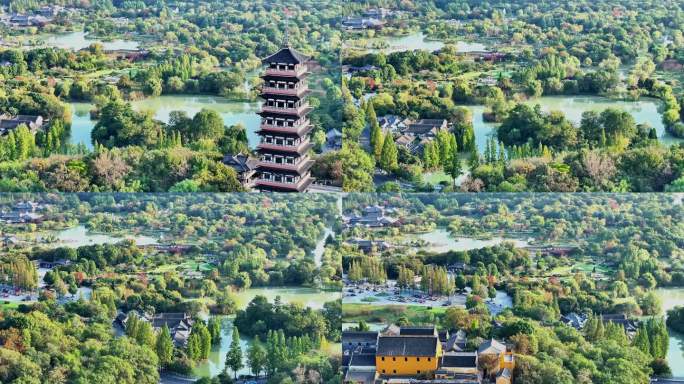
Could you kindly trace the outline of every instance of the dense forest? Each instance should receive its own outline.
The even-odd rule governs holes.
[[[514,374],[516,382],[531,383],[645,383],[651,375],[667,377],[670,373],[666,358],[669,340],[667,328],[681,329],[681,307],[668,313],[667,327],[664,321],[663,300],[656,292],[656,288],[684,286],[684,266],[682,262],[684,238],[681,204],[667,194],[485,194],[423,194],[391,195],[351,194],[344,202],[345,213],[357,212],[367,204],[380,204],[402,223],[400,227],[374,228],[354,227],[345,232],[345,239],[362,238],[388,242],[390,248],[361,251],[351,244],[343,259],[345,278],[355,284],[371,283],[381,288],[391,279],[399,289],[431,295],[465,295],[465,306],[432,307],[419,311],[409,304],[402,304],[396,310],[390,305],[374,304],[372,300],[359,304],[346,304],[343,310],[344,322],[362,320],[400,324],[435,324],[446,329],[462,329],[467,332],[471,348],[492,337],[503,339],[514,346],[517,362]],[[509,242],[468,250],[433,251],[410,234],[431,232],[442,227],[460,243],[472,238],[487,239],[497,236],[524,239],[536,248],[527,249]],[[600,315],[616,313],[643,320],[633,334],[622,326],[603,322]],[[573,313],[587,316],[586,324],[578,330],[564,324],[561,317]],[[493,312],[491,302],[501,290],[511,296],[511,306]],[[557,253],[553,247],[566,249]]]
[[[1,221],[0,227],[3,237],[17,240],[3,246],[0,280],[4,294],[0,322],[2,363],[1,382],[84,382],[157,383],[161,374],[178,374],[194,378],[194,368],[205,363],[230,328],[239,342],[239,333],[251,338],[248,351],[231,345],[229,356],[244,353],[245,359],[226,358],[226,374],[204,378],[228,384],[247,361],[250,373],[276,383],[298,380],[299,375],[318,377],[325,382],[336,378],[338,360],[326,351],[340,338],[341,302],[333,300],[340,285],[341,259],[334,236],[323,236],[326,228],[338,229],[337,196],[316,193],[296,198],[289,195],[231,194],[132,194],[7,194],[0,196],[0,210],[5,215],[30,201],[41,220],[21,223]],[[301,288],[331,299],[316,310],[299,303],[284,303],[278,295],[271,304],[260,292],[286,291]],[[182,312],[193,324],[185,342],[178,342],[177,333],[170,325],[154,329],[150,317]],[[83,227],[90,239],[80,246],[78,236],[64,240],[63,232]],[[252,287],[268,288],[254,294],[249,294]],[[111,241],[93,240],[112,235]],[[141,245],[140,239],[157,239]],[[224,322],[234,317],[233,326]]]
[[[460,1],[383,2],[395,14],[385,21],[383,29],[347,32],[342,64],[355,69],[342,79],[345,98],[345,136],[352,149],[357,143],[376,160],[367,165],[391,177],[377,178],[375,187],[370,178],[356,177],[346,188],[359,191],[407,189],[432,190],[440,183],[439,189],[449,190],[505,192],[537,191],[573,192],[578,191],[680,191],[682,186],[681,139],[683,135],[681,69],[683,62],[682,2],[591,1],[493,2]],[[638,121],[619,107],[585,111],[580,121],[572,121],[565,113],[566,104],[549,111],[534,106],[556,98],[572,103],[578,97],[599,97],[606,101],[656,100],[659,112],[649,115],[649,121]],[[390,115],[411,119],[446,119],[450,127],[414,148],[400,131],[389,132],[378,124],[378,117]],[[418,45],[385,53],[388,40],[417,33],[425,34],[424,43],[443,42],[443,47],[432,52]],[[461,49],[461,43],[482,44],[485,53]],[[475,137],[493,125],[493,133],[476,147]],[[425,179],[424,173],[442,174],[441,178]],[[357,2],[356,13],[363,12],[362,2]]]
[[[226,154],[253,153],[247,138],[257,130],[242,123],[228,124],[212,106],[192,111],[172,111],[164,122],[149,111],[136,109],[131,103],[167,96],[212,96],[219,103],[256,103],[260,83],[261,59],[277,51],[287,31],[290,44],[314,60],[316,69],[310,79],[314,153],[321,156],[329,129],[341,130],[339,75],[340,32],[335,27],[337,3],[302,2],[287,4],[273,4],[267,1],[254,2],[212,1],[199,3],[166,1],[156,2],[98,1],[87,4],[79,2],[7,1],[5,11],[30,14],[45,6],[62,7],[46,26],[21,28],[0,23],[7,43],[0,51],[0,112],[10,115],[41,115],[45,123],[37,130],[24,124],[3,133],[0,139],[0,171],[3,191],[124,192],[234,192],[243,190],[235,171],[221,161]],[[87,104],[93,127],[84,143],[73,140],[74,107]],[[327,151],[315,172],[318,177],[340,183],[337,151]],[[82,32],[94,42],[82,49],[40,44],[45,35],[57,39]],[[107,49],[108,44],[118,41],[134,42],[133,49]]]

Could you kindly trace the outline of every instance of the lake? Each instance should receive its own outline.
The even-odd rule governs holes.
[[[78,225],[78,226],[59,231],[54,234],[58,242],[53,243],[53,246],[63,246],[76,248],[84,245],[105,244],[113,244],[121,241],[125,239],[130,239],[134,240],[136,244],[140,246],[154,244],[158,243],[158,239],[152,237],[140,235],[128,235],[124,237],[115,236],[99,233],[94,233],[90,232],[82,225]]]
[[[104,50],[135,50],[139,48],[139,42],[132,40],[117,39],[109,41],[105,41],[95,38],[88,38],[86,31],[77,31],[73,32],[37,35],[37,41],[38,45],[46,45],[52,47],[72,50],[77,51],[88,47],[94,43],[98,43],[102,44]]]
[[[412,240],[421,240],[426,242],[427,246],[420,248],[433,252],[443,253],[450,251],[461,251],[484,248],[500,244],[506,242],[511,242],[517,247],[523,247],[529,244],[527,241],[519,239],[502,237],[493,237],[489,239],[479,239],[468,237],[452,237],[449,231],[444,228],[438,228],[429,232],[418,234],[411,234],[406,237]]]
[[[647,123],[656,129],[659,139],[665,144],[670,145],[684,140],[675,138],[667,133],[663,124],[661,114],[658,110],[659,100],[650,98],[643,98],[638,101],[615,100],[598,96],[545,96],[529,100],[525,102],[531,106],[539,104],[545,112],[557,110],[563,112],[567,118],[577,126],[581,123],[582,113],[586,111],[602,111],[608,108],[618,108],[632,114],[637,124]],[[486,107],[477,105],[468,107],[473,113],[473,124],[477,146],[480,152],[484,152],[488,138],[496,134],[497,123],[490,123],[483,120],[482,113]]]
[[[423,32],[419,31],[403,36],[385,36],[373,39],[370,41],[381,41],[387,44],[386,48],[370,48],[365,51],[375,53],[381,52],[388,53],[405,51],[420,50],[436,51],[442,49],[446,44],[444,41],[429,39]],[[463,52],[486,51],[486,47],[483,43],[458,41],[454,44],[458,52]]]
[[[260,124],[260,116],[256,114],[260,107],[260,102],[246,102],[236,101],[221,97],[215,96],[183,95],[165,95],[157,97],[151,97],[141,100],[132,101],[131,105],[135,111],[151,111],[155,119],[168,123],[171,111],[185,111],[190,118],[204,108],[216,111],[221,117],[227,126],[241,124],[246,128],[249,145],[253,149],[259,142],[259,138],[256,133]],[[72,113],[72,127],[70,143],[74,144],[83,143],[92,150],[91,132],[96,122],[90,119],[89,111],[94,107],[90,103],[71,103]]]
[[[668,352],[666,357],[674,378],[684,378],[684,335],[669,330],[670,335]],[[656,293],[662,301],[663,314],[676,306],[684,306],[684,288],[660,288],[656,290]]]
[[[299,287],[275,287],[273,288],[252,288],[236,293],[236,301],[238,308],[244,309],[255,296],[260,295],[267,297],[269,302],[273,302],[276,296],[280,296],[283,303],[299,303],[314,309],[322,309],[324,303],[341,298],[341,292],[321,291],[316,289]],[[222,336],[220,344],[213,346],[208,359],[197,365],[193,371],[194,375],[200,377],[212,377],[218,375],[225,367],[226,353],[228,352],[232,338],[233,322],[233,316],[221,316],[222,320]],[[248,367],[247,360],[247,351],[251,339],[247,337],[241,336],[241,345],[245,367],[240,370],[238,374],[251,374]]]

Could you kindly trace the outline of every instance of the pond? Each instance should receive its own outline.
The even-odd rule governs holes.
[[[90,232],[82,225],[78,225],[78,226],[59,231],[54,234],[54,235],[58,242],[53,243],[53,246],[63,246],[76,248],[84,245],[105,244],[113,244],[121,241],[125,239],[133,239],[138,246],[156,244],[159,240],[152,237],[140,235],[128,235],[124,237],[115,236],[99,233],[94,233]]]
[[[88,47],[94,43],[98,43],[102,44],[104,50],[135,50],[139,48],[139,42],[132,40],[117,39],[109,41],[105,41],[95,38],[88,38],[86,31],[76,31],[74,32],[47,34],[37,36],[38,45],[46,45],[51,47],[74,50],[77,51]]]
[[[476,145],[480,153],[485,153],[487,140],[491,137],[496,137],[496,128],[500,125],[496,123],[486,122],[483,117],[483,112],[485,111],[485,107],[481,105],[472,105],[467,107],[472,113],[472,119]]]
[[[91,151],[94,147],[91,138],[91,132],[96,122],[90,119],[90,110],[94,107],[92,104],[80,102],[74,102],[70,104],[72,120],[71,124],[70,143],[75,145],[82,144]]]
[[[185,111],[190,118],[204,108],[216,111],[222,118],[226,127],[240,123],[246,128],[248,141],[251,148],[255,148],[259,141],[259,137],[256,133],[260,124],[260,116],[256,114],[260,106],[260,102],[246,102],[236,101],[221,97],[213,96],[183,95],[165,95],[130,102],[135,111],[151,111],[155,119],[168,123],[171,111]],[[74,144],[83,143],[92,150],[91,132],[97,122],[90,119],[89,112],[94,106],[88,103],[71,103],[72,113],[72,129],[70,143]]]
[[[371,48],[366,51],[375,53],[382,52],[387,53],[418,50],[436,51],[441,49],[447,44],[442,41],[428,38],[423,32],[419,31],[403,36],[385,36],[374,39],[371,41],[380,41],[387,46],[384,48]],[[458,52],[465,52],[486,51],[486,47],[483,43],[474,42],[456,41],[455,45]]]
[[[674,378],[684,378],[684,335],[669,330],[670,333],[669,346],[668,352],[666,357]],[[664,314],[669,310],[677,306],[684,306],[684,288],[660,288],[655,291],[661,300]]]
[[[217,375],[222,372],[225,367],[226,354],[229,350],[232,339],[233,325],[233,317],[225,316],[219,316],[222,320],[222,336],[219,344],[212,347],[207,360],[198,364],[193,370],[193,374],[198,377],[212,377]],[[240,345],[242,350],[244,367],[237,374],[251,374],[246,357],[251,339],[243,336],[240,336]]]
[[[683,141],[673,137],[666,132],[662,120],[661,114],[658,110],[659,100],[650,98],[643,98],[637,101],[613,100],[605,97],[595,96],[545,96],[529,100],[525,103],[532,105],[539,104],[545,112],[554,111],[562,111],[569,120],[578,126],[581,121],[582,113],[586,111],[602,111],[608,108],[617,108],[632,114],[637,124],[647,123],[656,129],[659,138],[662,143],[669,145]],[[499,124],[484,122],[482,114],[486,107],[477,105],[468,107],[473,113],[473,124],[477,146],[480,152],[484,152],[488,138],[496,134],[496,128]]]
[[[500,237],[493,237],[489,239],[479,239],[468,237],[453,237],[447,229],[443,228],[437,228],[431,231],[419,234],[411,234],[407,236],[410,240],[421,240],[426,242],[427,246],[421,248],[429,251],[442,253],[450,251],[461,251],[484,248],[500,244],[506,242],[511,242],[517,247],[523,247],[528,245],[528,241],[514,238]]]
[[[296,287],[292,288],[288,287],[278,287],[276,288],[251,288],[243,291],[236,294],[236,300],[238,308],[245,308],[250,301],[257,295],[266,296],[270,303],[279,295],[284,303],[299,303],[314,309],[321,309],[325,302],[331,301],[341,298],[341,292],[329,292],[308,288]],[[198,364],[193,371],[194,375],[200,377],[212,377],[217,375],[225,368],[226,353],[228,352],[232,338],[233,322],[234,317],[230,316],[221,316],[222,320],[222,336],[220,344],[212,347],[208,360]],[[248,367],[247,360],[247,351],[251,338],[245,337],[241,335],[241,345],[245,367],[240,370],[238,374],[251,374]]]

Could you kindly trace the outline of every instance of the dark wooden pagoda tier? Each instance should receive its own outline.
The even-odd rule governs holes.
[[[262,76],[263,81],[260,96],[264,101],[259,114],[263,120],[257,133],[261,139],[257,147],[259,158],[254,186],[262,191],[295,192],[305,192],[313,180],[310,170],[314,162],[308,154],[313,145],[309,137],[312,127],[307,116],[312,110],[305,97],[310,93],[306,80],[308,73],[307,63],[309,58],[293,49],[287,44],[276,53],[262,60],[266,68]]]

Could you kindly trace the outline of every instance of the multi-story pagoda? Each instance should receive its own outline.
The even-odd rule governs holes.
[[[260,111],[261,123],[258,133],[261,139],[257,149],[259,156],[256,171],[255,187],[261,191],[305,192],[313,180],[309,172],[314,162],[308,153],[312,146],[309,136],[312,127],[307,116],[312,109],[307,102],[306,96],[309,90],[306,79],[308,72],[307,64],[309,58],[290,47],[286,37],[281,50],[261,61],[267,68],[262,76],[263,82],[260,96],[264,100]]]

